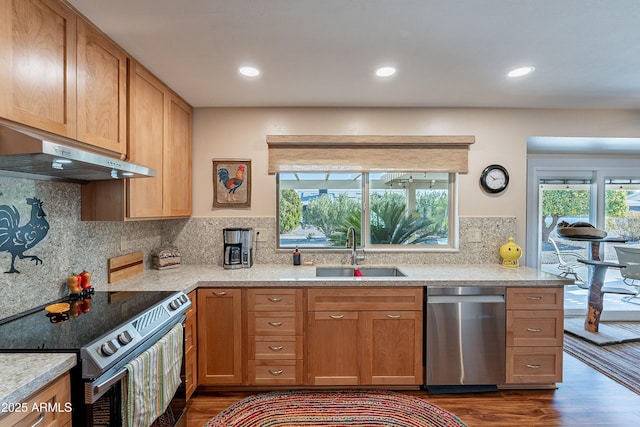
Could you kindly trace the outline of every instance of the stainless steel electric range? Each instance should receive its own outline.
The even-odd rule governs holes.
[[[32,353],[74,353],[77,357],[77,366],[71,370],[71,385],[73,416],[73,426],[121,425],[120,412],[122,402],[121,381],[127,372],[124,366],[156,343],[178,323],[184,322],[186,309],[192,304],[183,292],[155,292],[103,292],[87,293],[52,302],[69,304],[69,309],[60,313],[50,313],[45,309],[50,303],[0,321],[0,352],[9,353],[25,352]],[[186,402],[183,384],[179,387],[163,420],[164,425],[183,425]]]

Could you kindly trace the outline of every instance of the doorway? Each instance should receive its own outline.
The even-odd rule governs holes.
[[[570,224],[577,222],[587,222],[607,232],[609,236],[627,238],[626,246],[640,246],[640,160],[591,158],[583,156],[579,158],[568,156],[533,156],[528,158],[527,229],[526,264],[556,275],[565,275],[558,253],[565,254],[572,253],[585,258],[589,258],[588,243],[571,241],[561,238],[557,233],[557,225],[564,221]],[[589,267],[581,266],[575,269],[576,275],[566,275],[576,280],[576,284],[565,289],[565,316],[577,316],[586,314],[588,286]],[[602,320],[640,320],[640,303],[640,297],[628,302],[623,299],[624,295],[606,293]],[[637,291],[638,288],[628,286],[623,280],[620,270],[609,268],[604,285]],[[614,244],[604,244],[604,261],[619,263]],[[578,276],[586,281],[578,280]]]

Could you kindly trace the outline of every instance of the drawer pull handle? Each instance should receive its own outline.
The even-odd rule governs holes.
[[[526,366],[531,369],[538,369],[542,366],[538,365],[527,364]]]
[[[387,317],[391,319],[400,319],[401,317],[401,315],[395,315],[387,314]]]
[[[269,321],[268,324],[274,327],[278,327],[282,325],[284,323],[280,321],[276,322],[273,322]]]
[[[283,350],[284,346],[280,345],[282,346],[268,346],[269,349],[273,351],[279,351]]]
[[[282,370],[271,371],[273,370],[268,370],[269,373],[274,376],[278,376],[282,374],[285,371],[281,369]]]
[[[214,295],[219,296],[225,296],[227,294],[226,291],[214,291]]]
[[[281,302],[282,300],[282,298],[276,297],[268,297],[268,300],[271,302],[278,303],[276,302]]]
[[[37,421],[31,426],[34,427],[35,427],[42,423],[43,420],[44,422],[45,417],[45,413],[43,412],[41,412],[39,417]]]
[[[344,315],[330,315],[330,318],[333,319],[343,319],[344,317]]]
[[[527,328],[527,331],[532,332],[540,332],[543,330],[540,328]]]
[[[543,298],[540,296],[527,296],[527,299],[532,300],[540,300]]]

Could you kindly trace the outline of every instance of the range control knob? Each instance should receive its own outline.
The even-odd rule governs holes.
[[[182,294],[179,298],[180,300],[183,304],[187,302],[188,301],[188,297],[186,295]]]
[[[106,356],[111,356],[117,352],[118,348],[116,345],[113,341],[109,341],[105,343],[100,347],[100,349],[101,353]]]
[[[169,303],[169,307],[174,310],[177,310],[182,304],[177,298]]]
[[[125,332],[120,333],[117,338],[120,344],[125,345],[129,343],[134,339],[128,331],[123,331]]]

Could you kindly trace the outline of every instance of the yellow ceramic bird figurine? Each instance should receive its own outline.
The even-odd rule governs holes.
[[[500,254],[503,259],[502,265],[505,267],[517,268],[519,265],[518,259],[522,256],[522,251],[520,247],[515,243],[513,237],[509,237],[509,242],[501,246],[500,250]]]

